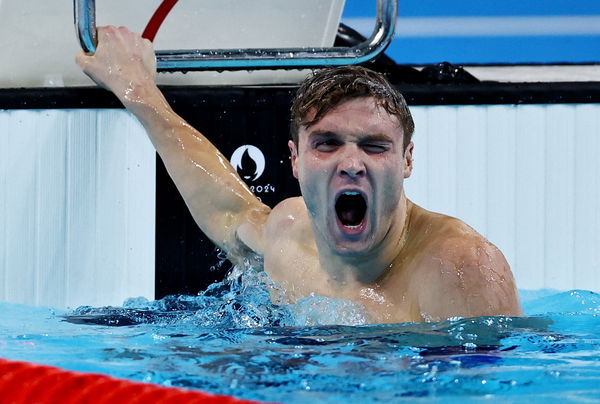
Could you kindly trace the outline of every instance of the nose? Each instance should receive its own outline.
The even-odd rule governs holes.
[[[339,174],[343,176],[347,176],[351,178],[356,178],[364,175],[366,171],[364,163],[360,156],[360,150],[348,150],[341,158],[339,166]]]

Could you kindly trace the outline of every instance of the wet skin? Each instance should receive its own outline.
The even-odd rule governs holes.
[[[264,253],[266,269],[275,280],[285,285],[291,296],[300,297],[311,293],[359,301],[368,306],[376,322],[391,322],[437,320],[453,316],[472,316],[492,314],[520,314],[513,278],[508,265],[499,250],[460,220],[426,211],[406,199],[403,188],[404,179],[411,175],[413,144],[403,150],[403,134],[397,119],[378,107],[373,98],[359,98],[346,101],[334,108],[312,127],[300,129],[298,148],[290,141],[294,177],[299,178],[303,197],[285,201],[273,210],[267,222],[266,238],[272,241]],[[346,189],[365,196],[367,208],[362,224],[349,229],[340,222],[335,207],[336,196]]]
[[[403,149],[403,134],[396,118],[377,106],[373,98],[360,98],[343,101],[312,126],[300,128],[298,145],[289,142],[293,174],[299,180],[303,197],[287,199],[271,209],[260,202],[250,191],[221,153],[200,133],[174,113],[154,83],[155,63],[150,43],[124,28],[107,27],[99,29],[99,44],[95,55],[78,54],[77,60],[84,72],[101,85],[111,90],[142,123],[199,226],[236,263],[256,254],[263,257],[265,270],[286,289],[289,300],[312,294],[348,299],[363,303],[371,311],[373,322],[393,322],[437,320],[455,316],[517,315],[521,313],[513,277],[501,252],[475,231],[459,220],[427,211],[410,202],[404,195],[403,182],[411,175],[413,144]]]

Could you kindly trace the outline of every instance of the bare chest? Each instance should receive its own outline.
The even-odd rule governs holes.
[[[324,275],[324,273],[321,268],[316,250],[294,243],[287,242],[284,240],[274,240],[268,247],[264,254],[264,266],[265,270],[271,277],[276,282],[283,287],[286,292],[286,296],[292,303],[299,298],[307,296],[313,293],[319,295],[323,295],[327,290],[328,279]]]
[[[396,323],[414,321],[422,321],[415,296],[410,289],[410,278],[405,276],[390,276],[380,282],[371,285],[367,285],[349,281],[344,283],[334,281],[322,267],[316,249],[305,248],[281,240],[271,243],[264,256],[264,268],[274,281],[283,287],[287,300],[292,303],[303,297],[310,296],[311,294],[354,301],[364,306],[369,313],[371,322],[378,323]]]

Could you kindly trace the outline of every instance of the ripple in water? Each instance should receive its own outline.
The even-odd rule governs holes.
[[[430,399],[453,402],[488,399],[504,402],[545,401],[589,401],[600,396],[600,301],[598,294],[587,291],[521,293],[525,311],[530,317],[498,317],[456,318],[430,323],[369,324],[363,307],[347,301],[312,296],[287,305],[282,298],[282,290],[263,272],[251,268],[243,272],[237,269],[224,281],[213,285],[198,296],[171,296],[152,302],[140,298],[128,300],[124,306],[99,308],[82,307],[67,315],[55,315],[47,310],[0,303],[3,315],[0,330],[0,356],[49,364],[74,370],[100,372],[120,377],[172,386],[194,388],[251,399],[297,404],[311,401],[356,404]]]

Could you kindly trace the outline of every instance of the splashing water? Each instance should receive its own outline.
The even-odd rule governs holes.
[[[600,397],[600,295],[589,291],[521,293],[527,317],[482,317],[465,319],[457,318],[432,323],[368,324],[364,308],[351,302],[312,296],[293,304],[283,303],[282,290],[263,272],[249,268],[243,271],[235,267],[228,278],[196,296],[171,296],[152,302],[142,298],[129,299],[123,307],[79,308],[71,313],[0,303],[0,356],[54,365],[73,370],[99,372],[140,381],[198,389],[252,399],[293,403],[318,402],[356,404],[411,400],[460,402],[483,399],[502,402],[545,401],[592,401]]]
[[[301,299],[294,304],[285,304],[285,291],[254,263],[246,262],[244,269],[233,267],[228,276],[222,282],[214,283],[197,296],[173,295],[151,302],[144,298],[127,299],[122,308],[107,307],[97,308],[86,306],[77,309],[67,317],[70,322],[92,323],[111,325],[130,325],[147,323],[160,324],[186,323],[198,327],[217,327],[227,329],[238,329],[262,327],[291,327],[321,325],[349,325],[353,326],[366,324],[368,316],[366,308],[360,304],[340,299],[312,295]]]

